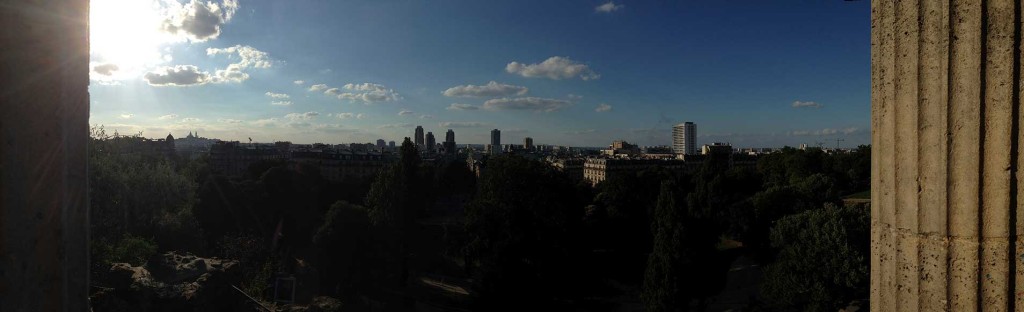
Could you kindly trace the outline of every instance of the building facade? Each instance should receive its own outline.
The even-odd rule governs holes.
[[[414,142],[417,147],[421,150],[424,148],[425,140],[424,134],[424,130],[421,126],[417,126],[415,130],[414,137]]]
[[[425,151],[429,153],[434,153],[435,151],[436,145],[436,141],[434,136],[431,132],[427,132],[425,142]]]
[[[491,130],[490,143],[490,154],[496,155],[502,153],[502,149],[500,135],[500,130],[496,129]]]
[[[696,125],[692,122],[684,122],[673,127],[672,137],[673,141],[673,149],[677,154],[688,155],[694,155],[698,153],[696,142]]]
[[[445,140],[443,144],[444,153],[449,155],[453,155],[457,153],[455,138],[455,134],[452,129],[448,129],[445,136]]]
[[[524,140],[524,144],[523,146],[526,151],[533,151],[534,149],[534,145],[533,138],[531,137],[525,137]]]

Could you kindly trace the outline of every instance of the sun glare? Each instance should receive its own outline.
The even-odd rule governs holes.
[[[148,0],[92,0],[90,6],[90,25],[91,65],[94,71],[93,76],[99,80],[120,80],[138,77],[144,70],[158,64],[169,61],[170,55],[161,50],[165,44],[179,40],[173,35],[161,31],[161,26],[165,18],[167,10],[161,2]]]

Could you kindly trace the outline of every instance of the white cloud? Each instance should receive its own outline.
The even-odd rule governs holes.
[[[354,84],[350,83],[343,86],[344,89],[353,92],[344,92],[336,91],[330,94],[338,93],[336,96],[340,99],[355,102],[359,101],[367,104],[379,102],[402,100],[402,98],[397,92],[384,86],[379,84],[368,83]]]
[[[424,119],[432,119],[433,117],[434,116],[427,114],[423,114],[425,115],[421,115],[417,118]]]
[[[595,112],[607,112],[612,110],[612,106],[604,103],[600,103],[595,109]]]
[[[134,114],[128,113],[123,113],[119,115],[118,118],[123,119],[130,119],[134,117]]]
[[[828,128],[817,130],[802,130],[789,132],[789,135],[794,136],[817,136],[840,135],[838,134],[846,135],[855,134],[863,131],[859,128],[855,127],[848,127],[840,129]]]
[[[306,82],[302,80],[296,80],[292,82],[295,84],[298,85],[302,85]]]
[[[242,70],[252,68],[270,68],[272,63],[267,53],[256,49],[250,46],[246,46],[236,45],[236,46],[225,48],[208,48],[206,51],[208,56],[213,56],[221,54],[227,55],[230,58],[238,57],[238,61],[228,65],[224,70],[218,69],[215,73],[214,78],[214,82],[240,82],[248,79],[249,75]]]
[[[793,108],[820,108],[824,107],[824,105],[816,102],[810,101],[795,101],[791,104]]]
[[[443,92],[443,95],[450,97],[497,97],[504,96],[523,95],[528,92],[528,88],[520,86],[498,83],[495,81],[491,81],[484,85],[461,85],[449,88]]]
[[[613,2],[609,1],[609,2],[603,4],[596,7],[595,8],[595,12],[604,13],[609,13],[623,8],[625,6],[623,5],[617,5]]]
[[[167,114],[169,115],[164,115],[157,118],[160,120],[169,120],[178,118],[178,115],[176,114]]]
[[[414,112],[412,111],[406,110],[402,110],[397,114],[400,116],[405,116],[414,114]]]
[[[261,119],[251,122],[253,125],[261,127],[276,126],[279,124],[279,120],[276,118],[268,118],[266,119]]]
[[[329,87],[325,84],[315,84],[317,85],[312,85],[309,89],[309,91],[317,92],[322,91],[328,88]]]
[[[590,69],[588,65],[582,64],[565,57],[555,56],[537,64],[524,64],[513,61],[506,66],[506,72],[529,78],[535,78],[542,77],[557,80],[566,79],[570,79],[578,77],[584,80],[600,79],[600,75]]]
[[[277,99],[288,99],[291,97],[287,94],[278,93],[270,92],[266,92],[265,95],[272,98]]]
[[[488,110],[526,110],[538,112],[552,112],[560,110],[571,105],[571,102],[563,100],[532,97],[523,97],[519,98],[506,98],[492,99],[485,102],[482,107]]]
[[[395,124],[385,124],[378,126],[378,128],[383,129],[409,128],[414,126],[408,123],[397,123]]]
[[[218,119],[218,122],[224,123],[237,124],[244,122],[242,120],[232,119]]]
[[[235,46],[224,48],[206,48],[207,55],[212,56],[222,54],[226,55],[230,58],[234,58],[237,54],[239,61],[234,64],[238,64],[242,68],[269,68],[273,65],[268,55],[266,52],[260,51],[250,46],[235,45]]]
[[[337,96],[343,93],[339,88],[328,88],[324,93],[324,94],[332,96]]]
[[[346,119],[355,117],[357,116],[353,113],[338,113],[333,115],[336,118],[342,119]]]
[[[438,127],[445,128],[470,128],[483,127],[488,126],[488,124],[480,122],[441,122]]]
[[[206,1],[192,0],[180,7],[172,10],[171,14],[163,21],[162,30],[166,32],[184,37],[192,41],[204,41],[215,38],[221,33],[221,27],[229,21],[230,21],[238,7],[237,0],[225,0],[221,2],[213,1]]]
[[[92,67],[94,73],[101,75],[108,76],[112,76],[115,71],[119,70],[118,65],[111,63],[102,64],[96,65]]]
[[[211,81],[210,73],[201,71],[196,66],[190,65],[176,65],[172,67],[162,67],[158,68],[154,71],[146,73],[143,78],[151,85],[156,86],[182,86],[201,85]]]
[[[357,114],[356,117],[358,119],[364,119],[365,117],[365,115],[361,113],[359,114]]]
[[[312,112],[298,113],[290,113],[286,115],[285,116],[286,119],[293,121],[305,120],[309,120],[315,117],[321,115],[317,112],[310,111]]]
[[[202,121],[202,120],[198,118],[188,117],[186,118],[182,118],[181,121],[183,123],[196,123]]]
[[[293,104],[291,101],[273,101],[272,100],[271,105],[280,106],[289,106]]]
[[[582,99],[583,97],[584,96],[573,94],[569,94],[568,93],[567,98],[573,101],[577,101]]]
[[[448,107],[445,109],[450,110],[478,110],[479,106],[468,104],[453,103]]]

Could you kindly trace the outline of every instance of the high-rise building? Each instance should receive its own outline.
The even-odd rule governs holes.
[[[696,142],[696,125],[692,122],[684,122],[684,123],[673,126],[672,138],[673,136],[673,144],[672,146],[675,153],[686,155],[694,155],[698,154]]]
[[[491,143],[490,141],[491,149],[491,154],[500,154],[502,150],[501,149],[500,130],[494,128],[491,132]]]
[[[394,148],[396,147],[396,142],[392,140],[388,142],[388,147],[393,149]]]
[[[376,147],[377,145],[378,149],[383,150],[385,147],[386,149],[386,144],[385,140],[382,139],[378,139],[376,142]]]
[[[527,151],[533,151],[534,147],[533,140],[531,137],[525,137],[524,140],[524,149]]]
[[[421,149],[421,151],[424,147],[424,131],[422,127],[423,126],[417,126],[415,130],[414,141],[415,145]]]
[[[448,129],[445,136],[445,140],[443,144],[443,148],[445,153],[450,155],[454,155],[457,151],[456,149],[455,134],[452,129]]]
[[[426,146],[425,150],[430,153],[434,153],[436,145],[435,136],[431,133],[433,132],[427,132],[426,137],[426,143],[425,141]]]

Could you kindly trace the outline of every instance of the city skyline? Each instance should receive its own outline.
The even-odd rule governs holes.
[[[790,3],[656,3],[594,1],[570,3],[525,2],[473,3],[293,3],[217,1],[212,2],[138,1],[127,3],[97,0],[92,4],[93,28],[109,37],[93,37],[91,124],[124,134],[138,133],[155,138],[193,130],[218,139],[337,143],[373,142],[379,138],[401,141],[416,124],[438,133],[450,128],[460,132],[460,143],[486,144],[489,129],[501,129],[506,142],[522,142],[525,137],[534,137],[539,145],[602,146],[616,138],[642,145],[671,145],[671,126],[689,120],[701,125],[698,143],[729,142],[736,146],[793,146],[844,139],[844,147],[869,143],[869,2]],[[199,12],[217,16],[207,27],[192,27]],[[450,14],[476,17],[469,19],[443,19]]]

